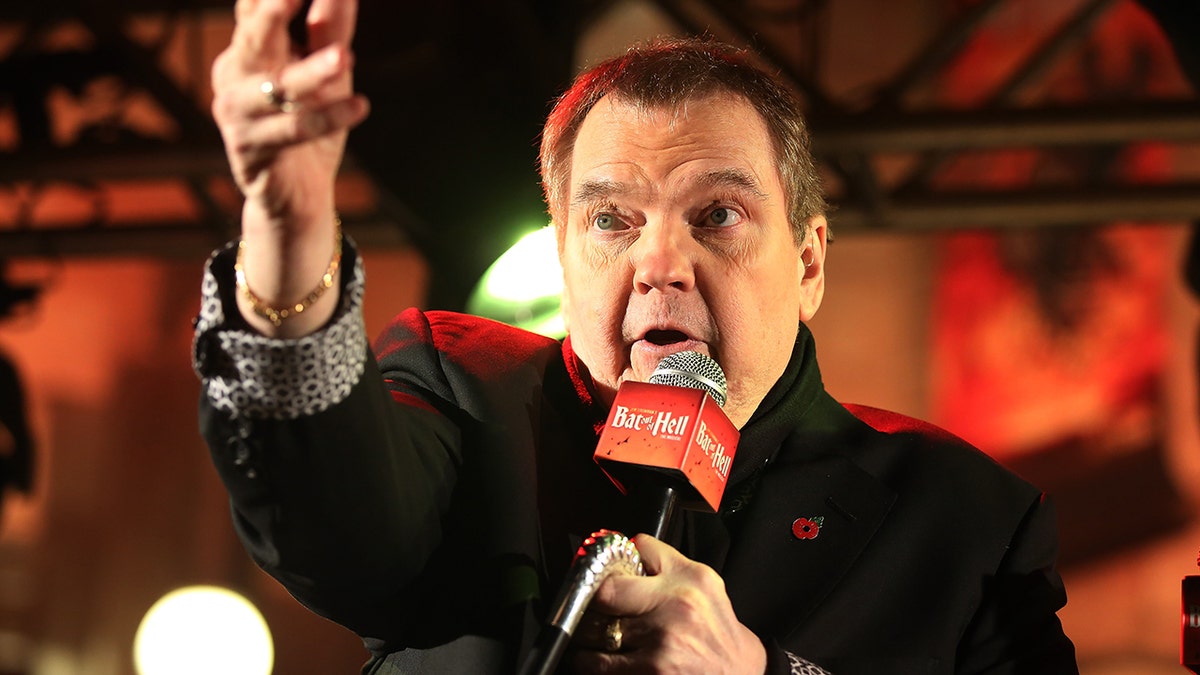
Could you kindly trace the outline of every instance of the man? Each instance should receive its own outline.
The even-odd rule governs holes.
[[[827,226],[804,127],[789,93],[730,49],[696,42],[671,43],[631,53],[581,76],[550,115],[543,138],[542,172],[565,275],[564,305],[571,337],[560,343],[461,314],[408,310],[368,350],[361,322],[362,271],[353,247],[335,226],[332,186],[347,131],[368,113],[350,82],[354,3],[316,0],[308,14],[309,54],[295,57],[285,29],[300,0],[239,0],[233,44],[214,63],[214,110],[244,202],[242,241],[210,260],[195,348],[196,368],[204,382],[200,421],[233,504],[237,529],[253,558],[309,607],[359,633],[372,653],[364,672],[511,672],[524,660],[581,538],[599,528],[628,529],[640,516],[590,459],[619,383],[646,379],[662,357],[685,349],[707,353],[722,365],[729,379],[727,414],[742,434],[720,513],[686,512],[672,542],[635,537],[647,575],[611,577],[602,585],[563,665],[563,672],[794,673],[1075,673],[1073,650],[1054,613],[1066,600],[1054,564],[1053,514],[1039,492],[945,433],[881,411],[859,410],[867,425],[823,392],[807,321],[822,302]]]

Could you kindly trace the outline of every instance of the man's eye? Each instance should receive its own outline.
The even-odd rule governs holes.
[[[598,230],[607,231],[617,230],[621,228],[621,222],[613,213],[603,212],[594,216],[592,220],[592,226]]]
[[[731,209],[723,207],[718,207],[708,212],[705,218],[704,225],[708,226],[723,227],[728,227],[736,224],[741,221],[741,217],[739,213]]]

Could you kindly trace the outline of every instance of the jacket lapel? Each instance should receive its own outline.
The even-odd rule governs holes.
[[[761,636],[782,639],[795,630],[837,584],[871,540],[897,497],[894,492],[842,454],[814,452],[814,445],[832,444],[835,438],[800,440],[795,434],[788,439],[773,465],[764,474],[737,532],[722,574],[739,619]],[[801,453],[795,446],[800,444],[806,447]],[[795,523],[803,517],[807,522]]]

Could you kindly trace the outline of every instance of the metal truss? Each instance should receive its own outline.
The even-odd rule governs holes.
[[[1155,141],[1189,154],[1200,137],[1200,102],[1193,93],[1171,100],[1083,101],[1071,106],[1029,102],[1027,95],[1061,59],[1071,58],[1099,20],[1122,0],[1078,0],[1070,16],[973,110],[949,109],[921,96],[1009,0],[979,0],[947,13],[944,27],[893,76],[849,100],[830,92],[817,77],[831,4],[826,0],[647,0],[686,32],[715,35],[750,46],[787,78],[803,98],[815,140],[814,148],[829,181],[838,232],[1071,225],[1124,221],[1200,220],[1200,184],[1181,174],[1145,185],[1124,180],[1116,167],[1124,148]],[[77,0],[55,3],[9,3],[0,10],[0,204],[0,249],[5,257],[60,255],[194,255],[226,240],[236,231],[237,196],[231,185],[219,137],[207,111],[205,87],[213,48],[204,44],[205,26],[230,14],[229,2],[210,0],[130,0],[116,8],[98,1]],[[166,132],[150,136],[122,124],[116,114],[84,124],[68,143],[55,139],[56,111],[48,102],[55,91],[78,95],[101,77],[117,82],[117,102],[147,96],[170,123]],[[1000,189],[988,185],[947,187],[944,173],[965,155],[1008,149],[1033,149],[1050,157],[1066,157],[1076,171],[1070,180]],[[185,215],[156,222],[124,222],[107,207],[106,185],[168,180],[182,186],[191,204]],[[378,203],[345,215],[348,230],[366,244],[400,245],[415,231],[428,228],[395,196],[404,190],[381,183]],[[66,185],[92,198],[88,214],[58,223],[37,214],[54,185]],[[619,9],[619,2],[578,2],[569,19],[570,35],[582,34],[591,18]],[[50,37],[64,25],[74,25],[87,37],[69,48],[56,47]],[[525,49],[524,61],[534,63],[539,57],[536,38],[497,48]],[[350,157],[346,172],[372,181],[372,168]],[[561,58],[564,40],[561,33],[544,41]],[[181,53],[186,66],[171,70],[164,64]],[[776,29],[782,21],[796,26],[789,39]],[[537,37],[536,24],[525,23],[526,37]],[[802,40],[801,49],[782,40]]]
[[[1037,85],[1062,60],[1074,57],[1097,23],[1122,0],[1080,0],[1055,30],[1039,37],[1038,46],[974,109],[950,109],[909,103],[921,89],[936,81],[970,41],[1010,0],[977,0],[948,18],[939,33],[889,80],[846,103],[828,92],[813,73],[818,63],[798,64],[790,61],[768,24],[780,20],[780,3],[757,3],[753,0],[656,0],[655,5],[692,34],[730,34],[768,59],[806,100],[816,156],[829,172],[837,231],[922,230],[1103,224],[1118,221],[1152,222],[1200,220],[1200,182],[1179,174],[1147,185],[1120,179],[1117,164],[1125,149],[1146,142],[1167,144],[1183,155],[1195,156],[1200,135],[1200,100],[1191,92],[1169,100],[1087,101],[1068,106],[1052,102],[1028,104],[1021,96]],[[1048,158],[1063,157],[1076,168],[1074,180],[1001,189],[989,185],[940,187],[939,174],[970,152],[1034,150]],[[819,46],[823,38],[820,15],[830,9],[828,0],[797,0],[790,9],[798,38]],[[885,172],[879,167],[898,158],[903,157],[904,170]],[[1195,20],[1196,12],[1180,10],[1181,18]],[[775,7],[774,13],[753,11],[759,5]]]
[[[127,255],[142,256],[197,256],[236,235],[238,203],[219,135],[207,109],[207,79],[213,53],[204,43],[205,30],[216,20],[229,20],[232,4],[213,0],[128,0],[113,5],[85,0],[52,3],[7,3],[0,11],[0,31],[13,38],[0,49],[0,120],[11,122],[12,138],[0,137],[0,199],[7,207],[0,219],[0,258]],[[108,190],[149,183],[174,184],[189,202],[178,216],[133,222],[112,212]],[[56,138],[57,116],[65,114],[52,105],[54,93],[84,98],[88,86],[104,79],[111,85],[107,113],[80,124],[69,141]],[[343,215],[347,228],[368,244],[395,245],[405,242],[404,229],[372,208]],[[121,121],[122,108],[135,102],[150,103],[169,123],[166,132],[148,134]],[[75,209],[66,219],[37,215],[65,189],[91,205],[83,214]],[[168,72],[166,62],[183,54],[184,72]],[[359,173],[352,160],[347,161],[346,174]],[[61,32],[72,35],[64,47]]]
[[[1123,221],[1156,222],[1200,219],[1200,183],[1181,174],[1147,184],[1121,178],[1122,151],[1142,143],[1164,143],[1182,155],[1195,156],[1200,135],[1200,99],[1189,92],[1162,101],[1141,95],[1132,100],[1081,101],[1065,106],[1060,101],[1028,102],[1020,99],[1062,61],[1075,55],[1104,14],[1119,4],[1118,0],[1081,0],[1055,30],[1039,37],[1038,46],[972,110],[906,103],[918,91],[936,81],[966,45],[1010,0],[980,0],[947,18],[942,30],[890,78],[851,105],[837,100],[811,75],[780,57],[782,49],[760,40],[765,24],[748,22],[746,10],[754,1],[709,0],[699,5],[723,19],[727,29],[771,59],[807,101],[816,155],[832,175],[836,226],[841,232],[1081,225]],[[1034,150],[1046,157],[1066,157],[1075,168],[1074,179],[999,190],[989,185],[944,187],[938,177],[964,155],[1000,150]],[[695,2],[660,0],[655,3],[692,32],[705,32],[708,26],[695,22]],[[794,3],[796,18],[829,10],[827,0]],[[899,175],[881,171],[881,160],[894,163],[900,155],[906,162]],[[809,41],[820,42],[821,23],[809,21]],[[1187,10],[1179,18],[1195,21],[1196,12]]]
[[[4,25],[16,35],[0,66],[0,86],[17,133],[0,157],[0,187],[11,207],[2,238],[5,256],[95,254],[139,252],[156,254],[207,242],[225,228],[216,201],[205,187],[209,178],[223,174],[219,137],[194,95],[160,68],[166,43],[171,36],[180,35],[189,42],[195,39],[196,12],[166,10],[160,40],[145,43],[134,39],[125,31],[125,14],[89,2],[54,7],[36,3],[8,4],[3,15]],[[55,113],[50,101],[55,90],[79,97],[98,78],[110,78],[120,91],[113,98],[124,100],[136,89],[148,94],[175,126],[167,137],[148,137],[112,119],[99,119],[81,126],[76,140],[67,144],[54,141]],[[108,212],[105,185],[168,177],[184,182],[197,206],[195,216],[175,222],[145,223],[135,229],[122,227]],[[92,208],[77,221],[58,222],[35,215],[49,197],[51,186],[64,187],[90,197]],[[76,45],[58,46],[52,39],[56,31],[72,30],[78,37]]]

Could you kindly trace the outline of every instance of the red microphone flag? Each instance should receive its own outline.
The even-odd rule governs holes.
[[[705,504],[712,513],[719,508],[740,434],[711,396],[700,389],[628,381],[621,384],[593,458],[622,491],[627,493],[627,478],[648,469],[661,471],[679,492],[680,497],[690,508],[702,508]]]

